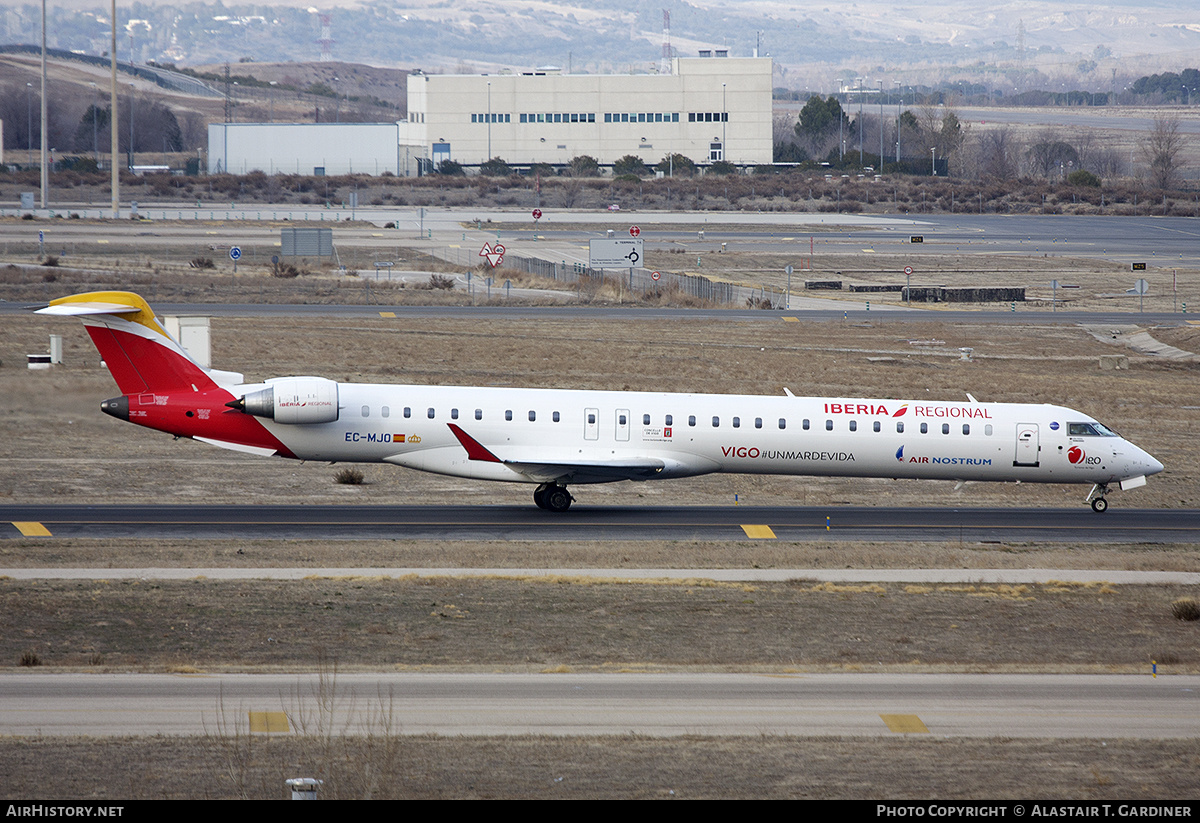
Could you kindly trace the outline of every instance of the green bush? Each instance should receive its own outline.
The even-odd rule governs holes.
[[[1069,184],[1076,186],[1082,186],[1098,188],[1101,186],[1101,179],[1091,172],[1084,169],[1079,169],[1068,174],[1066,179]]]

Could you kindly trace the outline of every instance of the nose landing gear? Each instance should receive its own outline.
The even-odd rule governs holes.
[[[1105,495],[1109,492],[1109,488],[1107,484],[1095,484],[1087,498],[1094,512],[1099,513],[1106,512],[1108,505]]]

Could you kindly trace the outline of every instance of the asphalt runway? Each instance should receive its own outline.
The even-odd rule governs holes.
[[[1081,503],[1078,509],[984,508],[765,507],[574,506],[568,513],[556,514],[525,506],[59,505],[0,505],[0,539],[25,537],[236,540],[289,539],[353,540],[372,539],[441,540],[674,540],[899,541],[1130,543],[1200,543],[1200,509],[1122,509],[1119,502],[1100,516]]]
[[[187,735],[261,731],[316,733],[319,703],[333,714],[325,719],[326,730],[351,734],[387,731],[406,734],[475,735],[543,734],[548,735],[772,735],[877,737],[900,736],[1140,739],[1194,738],[1200,735],[1200,675],[1155,676],[1141,675],[797,674],[525,674],[357,673],[320,676],[315,674],[220,674],[206,675],[13,673],[0,676],[0,735]],[[381,729],[379,717],[390,713],[393,722]],[[322,685],[330,700],[316,699]]]

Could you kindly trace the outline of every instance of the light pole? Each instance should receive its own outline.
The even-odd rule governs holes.
[[[842,109],[842,91],[845,80],[839,77],[838,82],[839,122],[839,159],[844,159],[844,154],[845,142],[843,132],[844,113]]]
[[[722,83],[722,161],[726,160],[729,155],[727,148],[726,131],[727,112],[726,103],[726,83]]]
[[[860,131],[859,150],[860,155],[859,162],[860,167],[864,164],[862,163],[863,149],[863,98],[862,93],[863,87],[863,83],[866,78],[860,77],[856,79],[858,86],[858,94],[860,103],[859,130]]]
[[[903,94],[901,91],[898,95],[897,105],[896,128],[896,160],[897,166],[900,162],[901,152],[900,122],[902,102],[903,102]],[[899,92],[900,81],[893,81]]]
[[[98,156],[97,131],[98,95],[98,88],[95,82],[90,83],[94,94],[92,114],[93,126],[93,154],[97,166],[97,170],[99,169]]]
[[[31,105],[32,83],[27,81],[27,165],[32,165],[32,110]]]
[[[491,80],[487,81],[487,156],[484,160],[490,160],[492,156],[491,129],[492,114],[491,113]]]
[[[880,109],[879,130],[880,134],[879,143],[879,167],[878,172],[882,174],[883,166],[884,130],[883,107],[883,81],[879,79],[879,105]]]

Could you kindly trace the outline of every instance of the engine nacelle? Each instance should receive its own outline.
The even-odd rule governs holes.
[[[266,388],[246,395],[237,401],[227,404],[246,413],[269,419],[282,424],[316,424],[334,422],[339,417],[338,394],[338,383],[327,379],[316,377],[296,377],[275,380]]]

